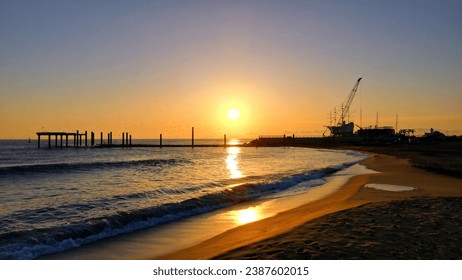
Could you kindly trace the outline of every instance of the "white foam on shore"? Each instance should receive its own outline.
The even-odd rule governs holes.
[[[415,187],[407,186],[396,185],[388,184],[367,184],[363,187],[370,188],[372,188],[380,190],[397,192],[406,191],[411,191],[416,189]]]

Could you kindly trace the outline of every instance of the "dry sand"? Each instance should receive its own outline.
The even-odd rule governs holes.
[[[462,259],[462,202],[462,179],[434,173],[412,167],[408,160],[386,155],[375,155],[362,163],[368,167],[381,173],[360,175],[351,178],[347,184],[338,191],[323,199],[279,214],[275,216],[233,229],[195,246],[176,253],[163,256],[158,259],[210,259],[214,258],[227,259]],[[414,191],[393,192],[363,187],[367,183],[390,184],[415,187]]]

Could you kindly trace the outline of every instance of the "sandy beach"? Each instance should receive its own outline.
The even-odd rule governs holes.
[[[190,248],[163,256],[157,259],[462,259],[462,214],[462,179],[456,177],[430,172],[420,168],[412,167],[408,159],[382,154],[373,154],[361,164],[380,173],[359,175],[352,178],[338,191],[320,200],[280,213],[275,216],[232,229]],[[400,191],[391,191],[365,187],[368,184],[385,184],[412,187],[414,190]]]

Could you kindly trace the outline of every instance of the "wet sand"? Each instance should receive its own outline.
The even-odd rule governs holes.
[[[320,200],[280,213],[276,216],[238,227],[225,232],[195,246],[175,253],[162,256],[158,259],[345,259],[462,259],[462,229],[461,216],[462,210],[462,179],[435,173],[412,167],[408,160],[387,155],[377,154],[362,163],[367,167],[380,173],[359,175],[352,178],[338,191]],[[385,184],[414,187],[412,191],[389,191],[363,187],[367,184]]]
[[[370,203],[365,205],[324,216],[302,225],[287,233],[220,255],[214,259],[303,259],[308,260],[313,259],[328,260],[351,259],[381,260],[424,259],[461,259],[462,255],[462,197],[424,197],[388,202]]]

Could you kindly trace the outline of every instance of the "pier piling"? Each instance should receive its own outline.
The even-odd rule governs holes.
[[[76,130],[76,136],[75,134],[76,140],[75,145],[73,146],[78,147],[79,145],[80,137],[79,130]]]
[[[192,140],[191,147],[194,147],[194,127],[192,127]]]

